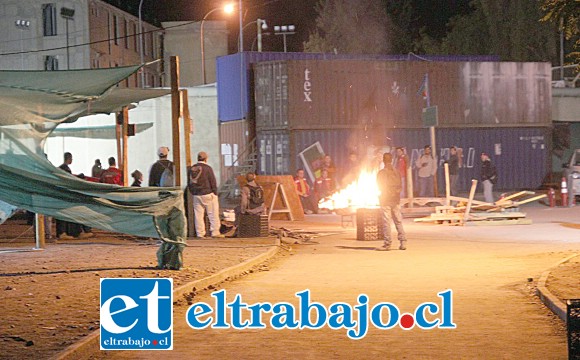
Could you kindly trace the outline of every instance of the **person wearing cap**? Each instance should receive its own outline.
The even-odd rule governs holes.
[[[159,160],[153,164],[150,170],[149,175],[149,186],[159,187],[161,178],[163,173],[166,169],[173,169],[174,167],[173,162],[167,159],[169,152],[169,148],[165,146],[161,146],[158,150],[157,154],[159,155]]]
[[[430,145],[426,145],[424,148],[424,152],[422,156],[418,159],[417,159],[415,164],[418,169],[418,177],[419,193],[419,197],[434,197],[434,176],[436,172],[437,168],[437,164],[436,159],[432,154],[432,150]]]
[[[482,166],[481,169],[481,179],[483,186],[484,197],[486,202],[490,203],[494,203],[493,190],[493,186],[497,181],[497,172],[495,166],[491,162],[490,158],[487,153],[483,152],[481,155]]]
[[[206,230],[204,218],[206,212],[209,219],[211,236],[215,238],[222,238],[225,236],[220,233],[221,224],[219,214],[219,204],[217,184],[216,178],[212,168],[207,164],[208,154],[202,151],[198,153],[197,160],[199,161],[188,170],[188,188],[193,197],[194,220],[197,237],[202,238],[206,236]]]

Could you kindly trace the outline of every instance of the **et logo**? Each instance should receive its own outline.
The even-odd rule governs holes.
[[[100,282],[100,350],[172,350],[173,344],[173,283],[171,278],[140,279],[128,278],[102,278]]]

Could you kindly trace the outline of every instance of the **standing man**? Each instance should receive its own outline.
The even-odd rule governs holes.
[[[396,150],[397,157],[396,164],[396,168],[400,175],[402,188],[401,193],[401,198],[407,197],[407,185],[406,176],[407,172],[408,160],[403,147],[397,147]]]
[[[105,170],[101,173],[100,180],[101,183],[105,183],[118,185],[123,186],[123,180],[122,171],[116,167],[116,161],[114,157],[110,157],[108,160],[109,168]]]
[[[93,235],[90,227],[75,223],[56,219],[56,239],[62,240],[76,238],[92,237]],[[64,162],[58,167],[72,175],[72,173],[70,166],[72,164],[73,158],[71,152],[64,152]],[[75,176],[85,179],[84,174],[80,174]]]
[[[169,148],[165,146],[161,146],[158,150],[158,154],[159,160],[153,164],[150,170],[149,177],[149,186],[153,186],[157,187],[164,186],[172,186],[174,185],[161,184],[161,180],[163,173],[167,170],[173,172],[174,166],[173,162],[167,159],[169,151]]]
[[[424,152],[422,156],[416,161],[416,166],[418,170],[419,197],[434,197],[434,175],[436,171],[436,160],[432,154],[432,150],[430,145],[426,145],[424,148]]]
[[[483,189],[485,201],[489,203],[494,203],[493,190],[493,186],[497,181],[497,174],[495,166],[492,164],[488,154],[482,152],[481,157],[482,164],[481,171],[481,180],[483,184]]]
[[[206,232],[204,217],[206,212],[208,216],[210,224],[210,230],[212,238],[221,238],[225,237],[220,232],[219,202],[218,195],[217,182],[212,168],[207,164],[208,154],[202,151],[198,153],[197,159],[198,163],[192,166],[188,172],[188,188],[193,197],[194,219],[197,237],[205,238]]]
[[[399,250],[406,250],[406,235],[402,223],[402,216],[400,206],[401,178],[399,174],[394,168],[392,164],[392,155],[389,153],[383,153],[384,168],[377,173],[377,182],[380,192],[379,200],[382,212],[382,221],[384,241],[384,245],[376,250],[386,251],[390,250],[391,242],[391,220],[394,223],[398,234],[398,239],[400,242]]]
[[[456,147],[452,146],[450,149],[450,155],[448,161],[448,165],[450,184],[450,193],[453,197],[457,195],[457,182],[458,178],[459,160]]]

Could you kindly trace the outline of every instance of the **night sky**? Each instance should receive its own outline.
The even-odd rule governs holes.
[[[309,32],[314,31],[316,15],[314,8],[318,0],[254,0],[250,2],[246,0],[243,4],[244,14],[244,25],[261,17],[266,20],[271,29],[276,25],[288,25],[292,24],[296,26],[296,34],[288,37],[288,51],[302,51],[302,42],[307,40]],[[214,8],[223,6],[226,1],[222,0],[143,0],[143,16],[145,20],[157,24],[162,21],[172,21],[183,20],[200,21],[207,12]],[[412,0],[416,13],[418,26],[425,26],[427,33],[433,37],[440,38],[444,36],[446,29],[445,25],[453,15],[467,12],[469,0]],[[231,31],[230,50],[235,53],[239,26],[237,13],[229,18],[215,11],[208,19],[213,20],[227,20]],[[283,41],[281,36],[270,35],[263,38],[264,51],[283,51]],[[106,1],[129,12],[138,15],[139,0],[108,0]],[[245,51],[249,50],[256,36],[256,27],[251,25],[244,30],[244,37]],[[237,4],[238,0],[232,1]]]

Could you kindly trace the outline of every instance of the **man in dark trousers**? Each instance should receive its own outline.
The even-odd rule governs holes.
[[[153,164],[150,170],[149,177],[149,186],[153,186],[157,187],[162,186],[160,183],[163,174],[166,169],[171,169],[173,172],[174,166],[173,162],[167,159],[168,158],[169,148],[165,146],[161,146],[158,151],[159,160]]]
[[[482,165],[481,170],[481,180],[482,182],[485,201],[492,204],[494,203],[493,190],[493,186],[497,181],[497,172],[495,167],[492,163],[488,154],[486,153],[482,153],[481,156]]]
[[[56,235],[57,239],[63,240],[75,238],[79,238],[92,237],[93,235],[90,227],[67,221],[56,219]],[[64,162],[58,167],[72,175],[72,173],[70,166],[72,164],[73,158],[71,152],[64,152]],[[76,176],[83,179],[85,174],[80,174]]]
[[[382,222],[384,237],[384,245],[376,250],[385,251],[390,250],[391,242],[391,220],[394,223],[398,234],[398,239],[400,242],[399,250],[406,250],[406,235],[402,223],[402,216],[400,206],[401,178],[399,173],[394,168],[392,164],[392,156],[389,152],[383,154],[384,169],[380,170],[377,176],[377,183],[380,193],[379,200],[382,212]]]
[[[197,156],[198,163],[192,166],[188,172],[188,188],[193,197],[194,218],[197,237],[203,238],[206,234],[206,230],[204,218],[206,211],[208,216],[210,224],[210,230],[212,238],[222,238],[225,236],[220,233],[221,224],[219,214],[219,203],[217,186],[217,182],[212,168],[207,164],[208,154],[202,151]]]

